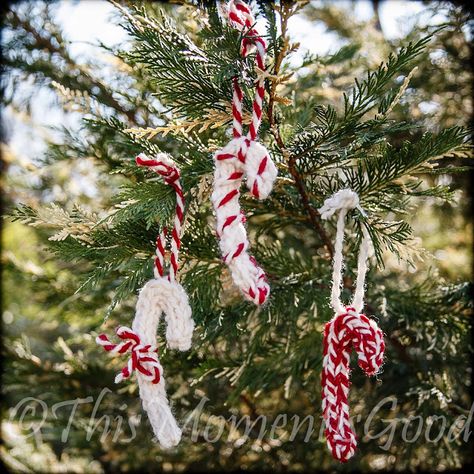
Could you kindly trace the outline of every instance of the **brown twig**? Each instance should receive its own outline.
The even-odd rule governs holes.
[[[321,217],[317,209],[314,208],[311,204],[305,187],[302,179],[296,168],[296,157],[290,156],[288,161],[289,171],[293,178],[297,189],[301,197],[303,206],[307,212],[314,227],[328,251],[331,258],[333,257],[334,251],[333,245],[329,237],[321,223]]]
[[[244,393],[241,393],[239,397],[242,402],[246,405],[249,410],[251,414],[251,418],[256,420],[259,416],[259,415],[255,406],[251,399]]]
[[[321,224],[321,218],[319,213],[311,204],[303,180],[296,167],[296,156],[290,156],[282,138],[279,127],[275,119],[274,107],[276,94],[277,81],[272,81],[270,86],[269,101],[267,110],[267,114],[271,133],[274,137],[276,142],[288,164],[288,169],[294,181],[295,186],[302,200],[303,206],[309,216],[311,223],[327,249],[332,259],[334,251],[332,242]],[[287,34],[287,26],[289,18],[296,12],[298,8],[294,6],[292,2],[282,0],[280,10],[281,37],[283,38],[283,45],[275,59],[273,74],[278,76],[285,56],[289,48],[289,40]]]

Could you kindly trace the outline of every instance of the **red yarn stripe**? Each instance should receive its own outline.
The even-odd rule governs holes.
[[[264,172],[267,163],[268,157],[265,157],[261,162],[259,166],[259,168],[257,174],[260,175]]]
[[[247,14],[251,13],[250,12],[250,9],[243,3],[236,3],[235,5],[237,9],[242,11]]]
[[[175,255],[176,254],[172,253],[170,259],[170,263],[174,270],[175,274],[176,274],[178,267]]]
[[[230,12],[229,15],[230,19],[233,21],[242,25],[244,24],[240,19],[234,12]]]
[[[155,257],[154,262],[157,269],[160,276],[163,276],[164,273],[163,268],[160,261],[158,257]]]
[[[181,243],[181,242],[178,235],[176,228],[173,228],[172,235],[172,236],[176,243],[178,249],[180,249]]]
[[[232,258],[235,258],[239,256],[243,250],[244,248],[244,243],[240,243],[237,248],[236,252],[232,255]]]
[[[252,193],[258,200],[259,198],[259,193],[257,180],[256,182],[255,180],[252,189]]]
[[[227,217],[226,221],[225,221],[223,226],[222,227],[222,231],[229,225],[236,220],[238,216],[237,215],[233,215],[228,217]]]
[[[243,97],[243,93],[238,82],[237,76],[233,78],[233,83],[234,89],[237,95],[239,100],[242,101]]]
[[[242,116],[240,112],[236,107],[235,104],[232,106],[232,110],[234,117],[236,117],[239,122],[242,123]]]
[[[258,288],[259,294],[259,304],[263,304],[266,298],[267,292],[265,288]]]
[[[232,154],[227,153],[223,154],[220,154],[216,155],[216,159],[220,161],[228,159],[230,159],[234,158],[234,155]]]
[[[157,238],[156,242],[156,246],[160,253],[164,255],[165,251],[164,246],[163,248],[162,242],[160,238]],[[163,235],[166,236],[166,228],[164,228],[163,231]]]
[[[237,156],[238,160],[242,162],[243,163],[245,163],[246,159],[246,157],[243,152],[242,149],[239,149],[238,154],[237,152]]]
[[[230,180],[241,179],[244,173],[242,172],[236,172],[238,171],[234,172],[226,179]]]
[[[236,188],[228,193],[227,194],[220,202],[218,206],[219,207],[221,207],[227,203],[231,200],[237,195],[239,194],[239,192]]]
[[[255,140],[257,133],[257,131],[253,123],[252,122],[249,126],[249,135],[252,140]]]

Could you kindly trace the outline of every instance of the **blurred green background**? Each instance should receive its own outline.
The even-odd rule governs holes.
[[[75,293],[87,266],[59,260],[45,247],[52,232],[5,219],[2,231],[3,354],[6,358],[3,390],[6,403],[2,405],[3,461],[14,472],[109,472],[139,470],[156,471],[252,468],[285,470],[331,469],[371,471],[385,469],[442,469],[458,467],[470,461],[470,440],[445,445],[416,442],[400,454],[402,423],[394,434],[393,449],[380,450],[390,432],[379,440],[364,440],[366,454],[353,466],[336,466],[312,453],[315,445],[304,442],[304,429],[292,444],[277,440],[251,442],[237,435],[210,445],[200,438],[180,451],[165,453],[149,446],[149,433],[143,425],[135,425],[141,411],[133,383],[105,394],[96,418],[107,414],[120,437],[115,441],[112,435],[101,437],[104,421],[88,439],[87,435],[105,377],[110,378],[92,358],[103,354],[91,348],[93,338],[84,330],[102,320],[114,288],[94,288],[86,294]],[[4,214],[9,214],[20,203],[36,208],[55,202],[57,207],[42,217],[53,226],[67,220],[61,210],[77,212],[95,222],[96,201],[107,201],[116,191],[121,178],[102,174],[93,157],[81,154],[88,139],[81,128],[81,120],[95,107],[107,107],[122,116],[134,115],[111,90],[127,88],[127,66],[110,53],[114,48],[129,48],[127,35],[117,24],[117,13],[108,2],[64,1],[54,2],[19,2],[6,14],[2,42],[8,47],[3,75],[2,180]],[[448,2],[368,1],[310,2],[288,25],[291,38],[301,43],[300,52],[291,58],[295,67],[302,65],[308,55],[327,55],[344,46],[356,45],[360,54],[345,64],[314,65],[313,74],[330,74],[332,83],[311,84],[312,74],[302,75],[307,92],[322,102],[334,100],[361,72],[374,67],[400,44],[418,38],[443,23],[450,27],[437,33],[402,100],[393,112],[395,120],[416,121],[423,130],[437,130],[454,125],[468,126],[472,115],[472,75],[470,64],[471,19],[467,11]],[[449,285],[471,280],[472,242],[468,174],[449,174],[449,170],[427,179],[452,186],[453,196],[449,203],[432,198],[422,200],[409,220],[418,239],[414,244],[411,266],[387,254],[385,274],[406,270],[410,285],[423,284],[427,278]],[[256,404],[244,394],[227,405],[223,379],[195,379],[193,388],[179,375],[173,379],[173,397],[182,413],[190,413],[204,395],[210,398],[205,415],[249,414],[254,419],[260,412],[270,416],[288,411],[303,417],[312,413],[312,405],[303,392],[288,399],[277,393]],[[77,159],[59,159],[65,126],[77,144]],[[185,6],[160,4],[188,28],[193,29],[193,20]],[[390,416],[430,415],[419,402],[398,407]],[[452,408],[454,416],[471,414],[468,396],[463,391],[464,405]],[[74,400],[92,395],[93,401],[84,402],[70,419]],[[134,301],[125,301],[120,313],[132,314]],[[170,371],[179,374],[181,360],[169,361]],[[442,162],[445,167],[461,162],[455,157]],[[430,392],[426,396],[442,399],[442,393]],[[214,431],[220,422],[209,418]],[[131,443],[125,438],[137,432]],[[314,441],[320,448],[324,441]]]

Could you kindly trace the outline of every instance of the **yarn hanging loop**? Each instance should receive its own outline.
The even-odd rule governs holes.
[[[251,194],[258,199],[265,199],[271,191],[277,175],[277,170],[266,148],[256,141],[263,114],[264,80],[263,74],[256,84],[252,110],[252,117],[247,135],[243,134],[243,116],[242,112],[243,94],[237,77],[232,78],[233,92],[232,104],[233,124],[233,139],[222,149],[215,153],[214,189],[211,198],[215,210],[217,233],[224,262],[228,265],[235,285],[239,288],[247,299],[261,306],[268,297],[270,290],[263,270],[248,252],[249,244],[246,230],[244,226],[245,218],[239,204],[240,188],[244,178]],[[243,33],[242,39],[241,52],[244,57],[256,49],[256,65],[260,70],[265,71],[266,42],[258,33],[254,26],[255,20],[248,5],[243,0],[231,0],[228,5],[229,22]]]
[[[178,269],[178,257],[181,244],[180,240],[182,224],[184,216],[184,195],[180,181],[180,171],[166,153],[160,153],[156,155],[155,159],[150,159],[143,153],[136,157],[136,161],[137,165],[150,168],[164,178],[165,183],[174,189],[176,196],[176,202],[174,222],[171,241],[171,253],[168,279],[174,282]],[[163,277],[164,271],[164,265],[166,238],[168,230],[165,226],[156,238],[156,253],[154,270],[155,278]]]
[[[163,313],[167,322],[166,336],[167,343],[170,348],[184,351],[190,349],[194,325],[188,298],[183,288],[176,280],[182,225],[184,214],[184,196],[180,181],[180,172],[168,155],[159,152],[154,159],[150,159],[143,153],[136,158],[137,165],[148,167],[164,178],[165,183],[174,189],[176,196],[176,204],[174,222],[171,236],[169,274],[165,277],[164,266],[167,229],[163,227],[156,240],[156,255],[154,259],[154,279],[148,281],[140,291],[136,306],[136,312],[131,329],[123,326],[117,329],[117,336],[124,341],[117,344],[112,343],[104,333],[96,337],[96,342],[109,352],[116,354],[130,353],[130,357],[126,365],[115,379],[116,383],[128,378],[135,372],[137,378],[141,401],[150,421],[154,433],[163,448],[169,448],[177,445],[181,438],[181,431],[171,411],[166,393],[166,384],[163,374],[163,369],[158,359],[155,343],[158,326]]]
[[[382,366],[385,348],[383,333],[374,321],[361,314],[364,304],[364,288],[367,269],[367,261],[371,243],[370,237],[366,228],[362,226],[363,236],[359,253],[356,286],[352,302],[347,307],[342,303],[341,296],[343,261],[343,247],[345,220],[348,211],[357,208],[365,216],[364,212],[360,206],[358,194],[349,189],[342,189],[326,200],[320,210],[321,217],[326,220],[339,211],[336,229],[336,238],[334,247],[333,280],[331,295],[331,305],[335,312],[335,317],[325,325],[323,341],[323,365],[321,382],[322,394],[322,411],[326,426],[325,434],[328,446],[334,458],[344,462],[354,455],[357,444],[357,439],[350,422],[348,399],[350,382],[350,355],[352,348],[357,352],[359,366],[368,376],[375,375]]]
[[[349,189],[342,189],[326,200],[320,210],[321,218],[325,220],[329,218],[339,211],[336,230],[336,236],[334,248],[331,301],[331,305],[336,313],[343,313],[346,308],[341,299],[342,278],[343,266],[343,247],[345,224],[345,219],[349,211],[353,209],[358,209],[363,216],[367,216],[365,212],[361,207],[359,203],[359,196],[353,191]],[[362,232],[363,236],[359,253],[356,286],[352,302],[349,306],[355,308],[356,312],[361,312],[363,308],[364,291],[365,279],[367,271],[367,261],[370,248],[371,240],[366,228],[362,225]]]

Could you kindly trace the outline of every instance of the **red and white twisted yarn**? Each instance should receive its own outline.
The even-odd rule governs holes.
[[[349,210],[358,208],[364,215],[364,211],[360,208],[358,195],[350,189],[342,189],[326,201],[320,211],[322,219],[327,219],[339,210],[334,256],[333,281],[331,301],[336,316],[325,325],[324,336],[323,365],[321,382],[322,390],[322,411],[326,426],[325,434],[328,446],[334,458],[344,462],[353,456],[358,441],[351,427],[348,400],[350,381],[350,356],[352,348],[357,352],[359,366],[369,376],[377,374],[383,363],[385,346],[382,332],[374,321],[361,314],[364,304],[364,288],[370,240],[367,230],[363,227],[363,237],[359,254],[356,288],[352,303],[348,306],[344,306],[340,299],[342,280],[343,259],[342,255],[344,234],[345,218]]]
[[[243,134],[242,111],[243,92],[239,85],[237,76],[233,78],[233,99],[232,103],[233,121],[233,139],[222,149],[214,155],[215,164],[214,187],[211,198],[215,210],[219,242],[224,262],[228,265],[234,282],[241,290],[247,299],[259,305],[265,302],[269,294],[269,289],[264,271],[247,251],[249,246],[246,230],[244,226],[245,218],[239,204],[240,187],[245,176],[247,186],[253,196],[259,199],[265,199],[271,191],[277,175],[277,170],[265,147],[256,141],[258,131],[262,118],[264,90],[264,77],[262,73],[257,81],[252,110],[252,119],[247,136]],[[248,5],[242,0],[231,0],[228,5],[228,14],[230,22],[243,33],[241,53],[244,57],[254,50],[256,51],[256,64],[260,70],[265,71],[266,42],[258,33],[254,27],[255,21]]]
[[[182,224],[184,215],[184,196],[182,187],[180,181],[180,172],[173,162],[164,152],[157,155],[156,159],[149,159],[142,153],[136,157],[136,163],[140,166],[148,167],[164,178],[165,183],[169,185],[175,190],[176,196],[176,203],[174,223],[171,240],[171,252],[169,274],[169,280],[174,282],[178,269],[178,256],[181,243],[180,237]],[[164,261],[167,230],[165,226],[158,236],[156,242],[156,251],[155,266],[154,270],[156,279],[164,274]]]
[[[130,357],[127,364],[115,378],[115,383],[118,383],[125,379],[129,378],[136,369],[153,384],[157,384],[160,380],[160,372],[156,346],[142,344],[139,335],[126,326],[117,327],[116,335],[124,341],[117,344],[112,343],[105,334],[101,334],[96,338],[96,342],[103,347],[108,352],[121,354],[130,353]]]
[[[158,359],[155,344],[159,321],[163,313],[167,324],[166,337],[169,347],[173,349],[186,350],[190,348],[194,325],[187,295],[182,287],[176,280],[181,233],[184,211],[184,194],[179,180],[180,174],[178,168],[166,154],[160,153],[153,159],[148,159],[143,153],[136,158],[137,165],[148,167],[164,178],[166,183],[174,188],[176,195],[176,209],[171,241],[171,253],[168,277],[164,275],[164,268],[166,237],[166,228],[157,237],[154,271],[155,278],[146,283],[140,292],[136,307],[136,312],[131,329],[124,327],[118,328],[117,335],[124,341],[118,344],[111,343],[105,334],[100,334],[95,341],[107,351],[118,354],[129,352],[131,355],[127,365],[115,379],[116,383],[130,377],[132,372],[136,372],[142,404],[147,413],[154,432],[161,445],[166,448],[176,446],[181,438],[181,431],[171,411],[166,394],[165,380],[163,376],[163,369]]]

